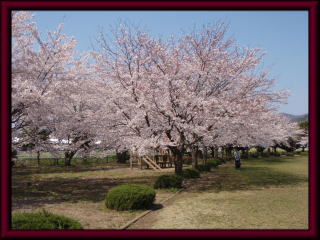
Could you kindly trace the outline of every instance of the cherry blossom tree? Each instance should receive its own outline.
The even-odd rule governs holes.
[[[258,71],[257,67],[261,61],[263,54],[257,49],[239,48],[233,40],[225,39],[226,25],[220,24],[204,26],[200,31],[185,35],[178,39],[172,38],[166,41],[153,38],[146,33],[126,26],[120,26],[113,34],[110,40],[102,34],[100,40],[101,51],[95,53],[97,71],[106,83],[106,93],[110,98],[107,104],[109,109],[114,109],[111,122],[117,122],[118,130],[126,140],[126,144],[137,149],[140,154],[145,154],[147,149],[162,146],[169,147],[176,157],[176,173],[181,173],[182,167],[182,156],[185,148],[195,149],[200,144],[213,145],[216,140],[219,146],[233,143],[240,129],[246,131],[243,135],[249,138],[248,130],[258,127],[264,116],[271,115],[278,104],[283,102],[287,96],[285,92],[272,92],[272,85],[275,79],[270,79],[266,71]],[[271,136],[265,134],[261,130],[261,138]]]
[[[36,27],[35,23],[31,22],[33,17],[29,12],[20,11],[13,13],[12,18],[13,45],[12,50],[12,115],[13,137],[17,138],[23,132],[25,136],[27,132],[34,140],[34,128],[46,128],[50,133],[50,137],[59,139],[58,143],[55,147],[65,152],[65,164],[69,165],[72,158],[79,149],[85,149],[89,147],[89,143],[93,142],[97,129],[94,124],[96,119],[94,113],[98,108],[98,103],[96,91],[97,87],[96,82],[93,77],[94,75],[88,63],[88,54],[84,54],[80,56],[76,56],[76,42],[73,37],[69,37],[62,33],[62,23],[55,32],[48,31],[46,37],[42,37]],[[37,145],[40,145],[40,141],[37,141]],[[54,149],[51,143],[50,148]]]
[[[35,24],[32,20],[32,16],[26,12],[13,12],[12,15],[12,104],[11,113],[12,139],[18,139],[18,134],[20,130],[28,125],[29,121],[26,117],[26,112],[29,107],[34,101],[32,90],[31,90],[27,80],[26,81],[28,69],[27,68],[28,64],[32,59],[31,50],[34,43],[32,34],[35,30]],[[13,143],[17,143],[19,141],[13,141]]]
[[[39,32],[29,12],[13,12],[12,20],[12,125],[14,142],[22,144],[21,134],[32,136],[33,141],[52,150],[57,149],[65,152],[65,165],[70,165],[72,157],[79,151],[87,151],[99,141],[101,147],[120,151],[133,151],[140,155],[152,154],[155,149],[162,147],[169,148],[175,156],[175,173],[182,174],[183,154],[187,151],[191,152],[196,166],[197,153],[201,150],[205,159],[209,148],[224,147],[230,153],[233,146],[250,147],[268,147],[278,143],[287,143],[288,139],[299,134],[296,125],[290,123],[277,112],[278,106],[285,103],[287,92],[275,92],[272,87],[275,80],[269,77],[269,73],[260,68],[264,53],[259,49],[252,49],[238,46],[235,40],[226,37],[227,26],[222,23],[207,25],[180,36],[161,39],[152,37],[149,33],[127,25],[121,25],[106,35],[101,32],[97,50],[79,55],[76,51],[76,40],[62,33],[62,24],[54,32],[48,31],[45,38]],[[46,129],[51,138],[59,139],[57,144],[41,144],[41,133],[36,141],[35,129]]]

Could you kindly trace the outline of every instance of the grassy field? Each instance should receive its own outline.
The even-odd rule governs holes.
[[[63,166],[17,167],[13,168],[12,175],[12,208],[13,212],[30,212],[45,209],[53,213],[64,215],[79,220],[85,229],[118,229],[123,225],[137,216],[143,211],[125,211],[119,212],[107,209],[104,202],[105,195],[110,188],[117,185],[126,183],[145,184],[153,186],[155,179],[163,173],[158,173],[151,170],[141,170],[136,168],[131,170],[127,164],[118,164],[113,162],[106,164],[98,164],[82,165],[67,167]],[[158,189],[155,208],[160,201],[175,193],[173,191],[159,190]],[[169,172],[174,172],[173,168],[164,169],[164,173]]]
[[[145,218],[130,227],[133,229],[139,229],[143,228],[156,229],[308,229],[308,164],[306,155],[298,157],[288,157],[259,159],[244,161],[241,170],[236,170],[230,162],[222,166],[210,173],[204,174],[197,182],[189,183],[189,187],[175,199],[164,206],[164,208],[149,215]]]
[[[307,155],[303,156],[255,159],[244,161],[241,169],[236,171],[230,161],[209,173],[202,174],[200,179],[184,180],[184,191],[166,203],[131,226],[132,229],[269,229],[306,229],[308,224],[308,183],[308,166]],[[62,166],[42,166],[14,167],[12,173],[12,204],[13,212],[28,212],[42,209],[78,219],[86,229],[117,229],[140,214],[142,211],[127,211],[119,212],[105,208],[104,203],[105,194],[111,187],[125,183],[140,183],[152,186],[156,178],[163,173],[159,173],[149,170],[130,169],[127,164],[119,164],[113,162],[106,164],[104,163],[66,167]],[[157,190],[156,204],[174,193],[173,191]],[[164,169],[164,173],[174,172],[173,168]]]

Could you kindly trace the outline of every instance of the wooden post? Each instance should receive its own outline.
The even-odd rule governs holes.
[[[130,159],[130,168],[132,171],[133,167],[133,156],[134,158],[133,154],[131,154]]]
[[[139,159],[139,168],[142,169],[142,160],[140,156]]]

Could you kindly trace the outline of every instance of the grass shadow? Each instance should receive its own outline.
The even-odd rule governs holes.
[[[115,186],[128,183],[128,179],[111,179],[107,178],[91,179],[67,178],[50,178],[40,180],[32,179],[27,182],[16,182],[12,188],[12,192],[13,200],[12,204],[13,208],[21,208],[21,205],[32,207],[40,207],[44,204],[67,202],[89,201],[94,202],[98,202],[103,201],[108,190]],[[152,176],[145,177],[130,178],[130,183],[135,184],[145,184],[152,186],[154,183],[156,177]]]
[[[289,162],[293,160],[297,160],[293,157],[289,156],[285,156],[283,157],[270,157],[258,158],[248,159],[244,159],[244,162],[255,163],[261,164],[262,163],[282,163]]]
[[[157,204],[153,204],[150,208],[151,209],[147,209],[149,210],[156,211],[162,209],[164,206],[162,204],[156,203]]]
[[[13,172],[13,183],[12,190],[13,200],[12,204],[13,208],[21,208],[21,206],[40,207],[46,204],[52,203],[71,202],[85,201],[98,202],[103,200],[107,192],[110,188],[118,185],[127,183],[144,184],[152,186],[159,174],[143,176],[129,176],[125,178],[108,178],[104,177],[98,178],[72,177],[65,178],[61,177],[43,178],[35,178],[31,177],[35,172],[29,169],[15,169]],[[202,191],[226,191],[264,188],[274,186],[292,185],[308,181],[308,177],[303,174],[298,174],[287,172],[283,172],[280,170],[286,167],[292,158],[272,158],[247,161],[240,169],[236,170],[231,162],[226,163],[208,173],[203,173],[200,179],[189,179],[184,180],[184,185],[185,191],[197,192]],[[78,169],[71,167],[67,172],[90,171],[102,170],[100,165],[93,168],[84,168]],[[42,169],[41,173],[48,171],[56,171],[60,173],[64,168],[58,169]],[[119,168],[127,166],[117,164]],[[294,165],[295,168],[300,167],[300,165]],[[108,170],[113,169],[113,167],[106,169]],[[269,167],[267,165],[272,162]],[[112,165],[116,168],[116,164]],[[279,168],[276,164],[279,163]]]
[[[280,185],[290,185],[308,181],[308,178],[305,176],[297,174],[283,172],[278,170],[266,167],[258,167],[249,166],[239,169],[239,175],[244,178],[245,178],[244,181],[249,185],[259,186]]]
[[[65,173],[86,172],[93,171],[102,170],[106,171],[115,169],[116,168],[129,168],[129,164],[109,163],[105,163],[107,164],[93,165],[88,165],[80,164],[82,165],[61,166],[45,166],[23,167],[14,167],[12,170],[14,175],[17,176],[24,176],[34,174],[45,174],[58,173],[62,174]]]
[[[213,172],[207,174],[203,174],[202,177],[194,182],[185,181],[186,189],[188,191],[194,192],[201,191],[206,191],[211,190],[217,192],[222,191],[245,190],[249,189],[266,188],[273,186],[295,185],[296,184],[308,181],[308,177],[300,174],[296,174],[283,172],[273,168],[256,166],[246,166],[239,169],[235,169],[231,166],[227,166],[219,169],[213,170]]]

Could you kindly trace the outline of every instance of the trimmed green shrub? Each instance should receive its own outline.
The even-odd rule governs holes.
[[[227,162],[228,161],[224,158],[218,158],[219,165],[220,165]]]
[[[182,172],[182,177],[185,178],[199,178],[200,176],[200,172],[198,170],[191,168],[193,169],[184,169]]]
[[[145,209],[150,207],[153,203],[155,199],[156,193],[154,189],[149,186],[145,185],[133,184],[125,184],[123,185],[117,186],[109,190],[106,196],[105,203],[107,208],[111,209],[120,210],[120,211],[124,210]]]
[[[53,214],[44,210],[43,211],[32,213],[14,213],[12,216],[12,228],[22,230],[38,230],[42,229],[53,230],[78,229],[84,229],[79,222],[71,218],[54,214]]]
[[[210,159],[208,162],[209,165],[214,168],[218,167],[221,163],[219,159]]]
[[[211,170],[211,165],[209,164],[201,164],[197,165],[196,169],[201,172],[210,172]]]
[[[218,167],[218,163],[216,162],[209,162],[208,164],[213,168],[214,168]]]
[[[224,159],[220,158],[217,159],[217,164],[220,165],[224,163],[225,162]]]
[[[159,177],[158,177],[154,185],[155,190],[156,189],[163,188],[181,188],[182,186],[183,179],[181,176],[177,175],[163,175]]]

